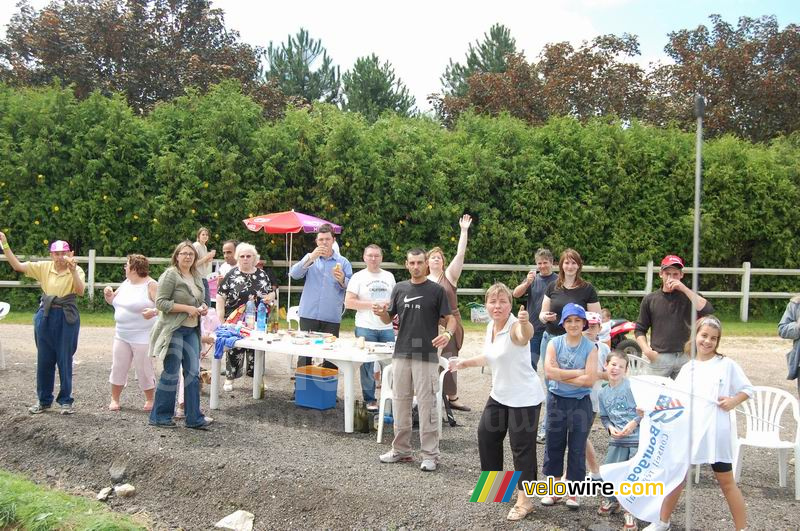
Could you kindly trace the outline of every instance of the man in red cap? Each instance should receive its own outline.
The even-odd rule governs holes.
[[[635,336],[644,354],[651,363],[651,373],[661,376],[675,378],[688,359],[683,349],[690,336],[690,327],[694,320],[691,315],[693,300],[697,311],[697,317],[713,313],[713,307],[705,298],[695,293],[682,282],[684,263],[678,255],[666,255],[662,261],[659,275],[662,281],[662,288],[645,296],[640,306],[640,312],[636,323]],[[649,344],[646,334],[650,331]]]
[[[58,367],[60,386],[58,395],[55,399],[59,406],[59,412],[65,415],[73,413],[72,381],[72,363],[77,347],[80,322],[76,296],[83,296],[85,289],[85,273],[77,264],[67,241],[57,240],[50,245],[50,261],[20,262],[10,248],[5,234],[0,231],[0,248],[14,270],[38,281],[43,291],[40,306],[34,317],[34,333],[37,350],[37,403],[28,409],[30,414],[40,414],[52,408],[55,374]]]

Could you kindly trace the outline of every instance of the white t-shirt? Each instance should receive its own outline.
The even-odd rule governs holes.
[[[227,262],[223,262],[217,269],[217,273],[223,278],[226,276],[228,272],[236,266],[236,264],[232,265],[228,264]]]
[[[115,312],[115,338],[131,344],[149,344],[151,330],[157,319],[144,319],[141,312],[146,308],[155,308],[155,303],[149,298],[148,287],[152,281],[139,284],[132,284],[127,278],[119,287],[112,302]]]
[[[394,276],[389,272],[381,269],[378,273],[372,273],[365,269],[354,274],[347,285],[347,292],[355,293],[360,301],[389,301],[395,282]],[[373,330],[386,330],[394,328],[392,323],[386,324],[369,309],[365,310],[356,310],[355,326]]]
[[[694,388],[692,392],[699,397],[703,397],[716,402],[720,396],[734,396],[740,392],[744,392],[752,398],[754,394],[751,383],[739,365],[729,358],[716,356],[708,361],[691,360],[683,366],[676,380],[676,385],[688,391],[691,381],[691,371],[694,366]],[[730,414],[717,406],[715,421],[711,423],[703,439],[699,442],[698,450],[692,457],[692,464],[700,464],[720,462],[732,463],[732,436]]]
[[[521,346],[513,343],[510,332],[512,326],[518,319],[511,313],[504,328],[496,334],[493,343],[492,338],[493,322],[488,323],[483,351],[492,372],[492,388],[490,395],[494,400],[508,407],[528,407],[540,404],[545,398],[543,387],[536,372],[531,365],[530,350],[528,343]]]

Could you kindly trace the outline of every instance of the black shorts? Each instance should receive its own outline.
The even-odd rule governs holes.
[[[732,472],[732,463],[720,462],[716,462],[711,465],[712,470],[717,473]]]

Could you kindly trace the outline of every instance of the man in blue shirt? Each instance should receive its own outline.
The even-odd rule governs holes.
[[[307,254],[289,270],[293,280],[305,279],[298,312],[301,330],[330,333],[338,337],[347,285],[353,274],[351,263],[334,249],[334,238],[331,224],[322,224],[315,239],[317,246],[312,252]],[[311,365],[311,357],[298,356],[298,366]],[[336,365],[326,360],[322,366],[336,369]]]

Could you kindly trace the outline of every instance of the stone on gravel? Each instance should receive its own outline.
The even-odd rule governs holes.
[[[121,483],[125,477],[126,473],[127,466],[127,462],[116,460],[112,462],[112,463],[109,469],[110,476],[113,483]]]
[[[112,487],[104,487],[97,495],[97,500],[102,501],[106,501],[110,496],[112,491]]]
[[[114,493],[118,496],[122,497],[126,497],[133,496],[136,491],[134,486],[130,484],[126,483],[127,484],[119,485],[114,487]]]
[[[252,531],[254,522],[254,514],[242,510],[238,510],[233,513],[225,517],[215,524],[215,527],[225,529],[236,531]]]

